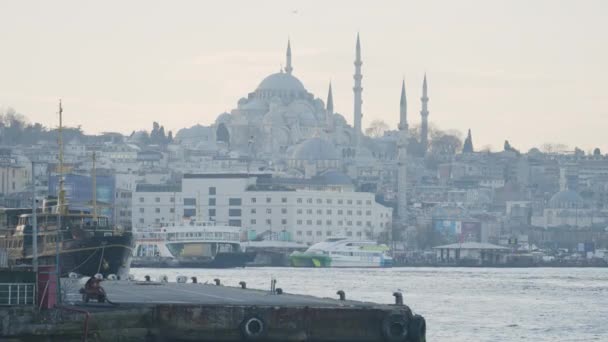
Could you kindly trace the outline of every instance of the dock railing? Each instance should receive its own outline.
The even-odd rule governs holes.
[[[0,306],[16,306],[35,305],[35,291],[36,283],[0,283]]]

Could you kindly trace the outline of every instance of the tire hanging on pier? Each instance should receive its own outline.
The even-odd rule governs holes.
[[[388,342],[404,342],[408,341],[408,321],[406,317],[402,314],[392,313],[385,317],[382,322],[382,332],[384,339]]]
[[[426,342],[426,323],[424,318],[420,315],[416,314],[410,321],[408,327],[408,341],[415,342]]]
[[[264,321],[261,317],[253,316],[247,316],[241,323],[239,328],[242,335],[245,340],[253,341],[260,340],[264,338],[266,334],[266,326]]]

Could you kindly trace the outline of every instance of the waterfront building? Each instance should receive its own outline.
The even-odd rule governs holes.
[[[318,242],[332,236],[344,236],[357,239],[372,239],[384,232],[392,225],[392,209],[376,202],[374,194],[363,192],[355,192],[347,176],[334,173],[328,174],[326,178],[317,178],[307,182],[300,179],[288,179],[274,178],[268,174],[256,174],[221,173],[219,174],[185,174],[180,185],[152,186],[138,185],[137,190],[133,195],[133,225],[136,229],[161,225],[168,225],[190,219],[209,221],[240,227],[255,235],[287,234],[292,241],[308,243]]]

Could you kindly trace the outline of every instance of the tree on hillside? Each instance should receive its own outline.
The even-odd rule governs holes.
[[[365,130],[365,134],[370,137],[375,138],[381,137],[383,136],[385,132],[389,130],[389,127],[387,123],[381,120],[373,120],[370,124],[370,126]]]

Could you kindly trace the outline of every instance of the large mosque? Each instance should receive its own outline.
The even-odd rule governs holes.
[[[288,40],[285,67],[263,79],[254,91],[238,100],[237,107],[229,112],[221,113],[212,125],[205,129],[208,141],[218,149],[228,151],[234,155],[267,161],[276,166],[305,177],[313,176],[329,169],[344,170],[350,165],[371,165],[379,159],[396,161],[399,153],[398,148],[405,148],[407,131],[407,103],[405,97],[405,83],[402,88],[399,133],[384,139],[371,139],[363,134],[361,125],[362,113],[362,65],[360,40],[357,34],[355,55],[353,126],[349,125],[344,116],[334,111],[331,83],[325,101],[309,92],[304,85],[294,74],[291,46]],[[425,76],[423,88],[421,142],[426,145],[426,131],[428,116]],[[177,139],[187,140],[189,135],[200,137],[200,133],[194,134],[186,129],[178,134]]]

